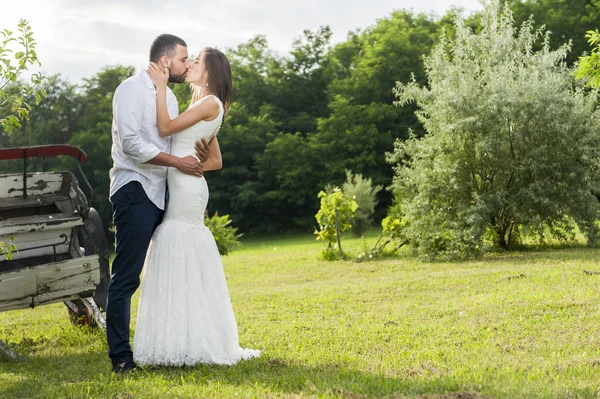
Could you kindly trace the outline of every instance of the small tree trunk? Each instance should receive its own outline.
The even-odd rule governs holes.
[[[513,233],[514,224],[512,223],[510,223],[510,227],[507,232],[508,236],[508,241],[507,239],[508,248],[506,249],[510,250],[513,249],[514,240]]]
[[[338,244],[339,251],[340,255],[343,255],[341,244],[341,234],[339,222],[339,212],[336,208],[335,214],[336,232],[336,233]]]
[[[503,233],[499,235],[498,244],[501,248],[508,251],[509,249],[509,247],[505,237],[504,233]]]
[[[505,250],[509,250],[509,244],[507,240],[507,231],[506,227],[502,226],[496,226],[496,229],[495,227],[497,237],[496,239],[497,245],[501,248]]]

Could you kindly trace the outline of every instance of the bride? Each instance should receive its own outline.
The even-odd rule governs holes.
[[[204,224],[203,219],[209,196],[206,178],[186,175],[173,168],[168,168],[169,202],[162,222],[154,233],[146,258],[134,342],[134,361],[141,365],[160,365],[171,366],[194,365],[199,363],[234,364],[241,360],[259,356],[261,351],[240,348],[237,327],[220,256],[213,236]],[[155,64],[150,64],[147,72],[156,87],[158,133],[163,137],[173,135],[172,155],[183,156],[194,154],[194,143],[204,137],[210,144],[210,157],[203,165],[203,171],[220,169],[223,165],[216,135],[231,104],[232,90],[231,67],[225,55],[220,50],[205,48],[197,57],[186,77],[193,89],[192,102],[188,110],[173,120],[169,117],[166,104],[166,86],[168,79],[168,70],[163,71]]]

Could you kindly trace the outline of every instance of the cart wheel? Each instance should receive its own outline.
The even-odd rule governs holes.
[[[69,301],[65,301],[68,311],[71,322],[75,325],[79,325],[86,326],[93,328],[97,327],[97,324],[94,318],[92,309],[82,300],[78,299],[78,300]]]
[[[89,213],[84,221],[84,225],[77,229],[79,243],[84,249],[86,255],[99,254],[99,260],[100,281],[93,295],[94,301],[102,310],[105,310],[108,286],[110,280],[109,267],[109,245],[104,230],[103,225],[98,213],[94,208],[90,208]],[[94,312],[87,301],[79,299],[65,302],[71,320],[74,325],[84,325],[93,328],[97,327],[97,323],[94,317]]]
[[[93,296],[96,303],[101,310],[105,311],[108,287],[110,279],[109,264],[110,248],[104,230],[103,224],[98,213],[94,208],[90,208],[89,213],[85,219],[84,224],[78,230],[78,237],[80,244],[84,247],[86,256],[98,253],[99,257],[100,281]]]

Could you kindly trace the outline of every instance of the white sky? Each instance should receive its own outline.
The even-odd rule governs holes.
[[[333,32],[332,43],[344,41],[348,31],[373,25],[377,19],[389,16],[393,10],[402,9],[443,15],[451,6],[463,7],[466,13],[481,9],[480,0],[406,0],[402,1],[384,0],[215,0],[211,1],[173,0],[1,0],[0,29],[16,30],[17,21],[23,18],[30,21],[38,44],[37,51],[42,64],[42,71],[48,74],[59,73],[75,83],[83,77],[89,77],[108,65],[132,65],[138,68],[146,67],[150,43],[159,33],[172,33],[185,39],[190,53],[196,53],[203,47],[210,46],[220,48],[233,47],[259,34],[266,35],[270,47],[284,55],[290,50],[293,39],[301,35],[304,29],[316,30],[323,25],[329,25]]]

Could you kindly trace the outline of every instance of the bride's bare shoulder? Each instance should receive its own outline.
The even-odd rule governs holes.
[[[200,120],[212,119],[216,118],[219,114],[220,110],[219,101],[217,97],[212,95],[204,97],[197,101],[191,104],[188,110],[194,109],[194,113],[202,116]]]

